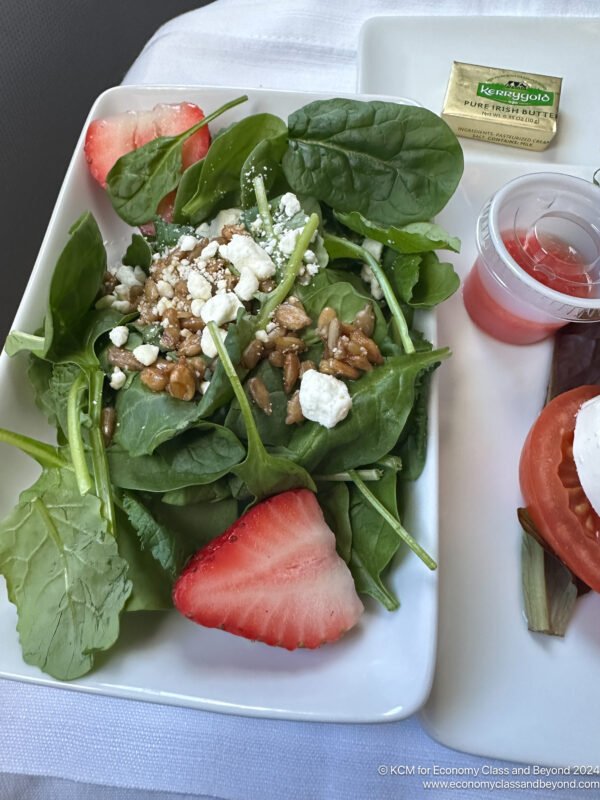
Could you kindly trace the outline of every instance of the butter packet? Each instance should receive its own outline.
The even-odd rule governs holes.
[[[462,63],[454,61],[452,68],[442,112],[442,116],[457,136],[482,140],[504,145],[538,151],[546,149],[556,133],[562,78]]]

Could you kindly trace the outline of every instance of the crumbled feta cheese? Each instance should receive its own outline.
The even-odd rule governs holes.
[[[192,331],[186,328],[183,328],[180,333],[181,338],[185,339],[189,338],[192,334]]]
[[[234,234],[229,244],[219,246],[219,255],[231,262],[240,274],[244,268],[251,270],[260,281],[272,276],[275,272],[276,268],[270,256],[250,236]]]
[[[189,273],[187,284],[189,293],[193,299],[208,300],[212,294],[212,290],[210,282],[199,272],[194,270]]]
[[[302,229],[291,229],[286,231],[281,237],[279,241],[279,249],[285,256],[291,256],[296,246],[298,239],[302,233]]]
[[[206,260],[212,258],[217,254],[219,247],[219,241],[213,240],[201,250],[200,259]]]
[[[307,249],[304,254],[303,259],[307,264],[314,264],[317,260],[316,254],[312,250],[308,249]]]
[[[173,303],[172,303],[171,299],[165,297],[161,297],[157,303],[156,308],[157,313],[161,316],[165,313],[166,310],[173,307]]]
[[[191,303],[190,309],[193,316],[196,317],[200,317],[201,313],[206,301],[202,299],[194,299]]]
[[[113,294],[109,294],[101,297],[96,303],[95,308],[99,310],[112,307],[114,303],[116,298]]]
[[[145,282],[147,277],[146,273],[142,267],[136,266],[134,269],[134,276],[138,283],[142,286]]]
[[[183,234],[180,238],[177,244],[178,249],[184,252],[189,252],[193,250],[196,246],[198,244],[198,240],[193,235],[187,234]]]
[[[383,248],[383,244],[379,242],[369,238],[365,238],[362,243],[362,247],[374,257],[378,262],[381,258]]]
[[[241,209],[235,208],[221,210],[210,224],[210,238],[216,237],[220,236],[224,226],[229,225],[234,225],[239,223],[241,218]]]
[[[123,300],[129,300],[130,296],[130,287],[124,284],[118,284],[114,290],[114,294],[118,299]]]
[[[259,289],[259,281],[255,274],[249,269],[246,268],[241,270],[239,280],[234,289],[234,291],[239,298],[244,301],[249,301]]]
[[[308,370],[302,378],[299,394],[300,405],[305,418],[314,421],[327,428],[333,428],[347,416],[352,406],[352,401],[346,384],[333,376],[320,373],[316,370]]]
[[[133,351],[133,355],[139,362],[145,366],[151,366],[157,360],[159,352],[159,346],[147,344],[137,346]]]
[[[263,221],[259,214],[253,221],[250,225],[250,229],[253,234],[260,234],[263,230]]]
[[[267,343],[269,340],[267,332],[264,330],[258,330],[255,334],[255,338],[259,340],[259,341],[263,343]]]
[[[237,311],[242,305],[238,297],[232,292],[215,295],[204,304],[200,315],[205,323],[212,321],[219,325],[229,322],[234,321],[237,315]]]
[[[118,367],[114,367],[110,380],[110,387],[115,390],[119,390],[123,387],[127,379],[127,375],[122,369]]]
[[[301,211],[301,206],[299,201],[295,194],[287,192],[281,197],[280,204],[280,210],[284,213],[287,218],[291,218],[296,214]]]
[[[129,336],[129,330],[126,326],[122,325],[121,326],[117,326],[110,331],[109,336],[110,339],[113,344],[118,347],[123,347],[127,343]]]
[[[383,297],[383,292],[379,283],[371,268],[367,265],[363,265],[361,272],[361,277],[365,282],[370,284],[370,292],[373,298],[380,301]]]
[[[210,385],[210,381],[207,380],[200,383],[200,391],[203,396],[207,392]]]
[[[201,347],[204,354],[210,358],[215,358],[218,354],[217,350],[208,327],[203,329],[201,339]],[[222,341],[224,342],[227,334],[227,332],[221,328],[217,328],[217,332]]]
[[[130,266],[123,265],[118,267],[115,274],[120,283],[128,287],[139,285],[140,282],[135,275],[134,269]]]
[[[156,288],[160,296],[164,298],[171,299],[174,297],[174,291],[173,287],[170,283],[165,280],[160,279],[156,284]]]
[[[112,304],[112,308],[123,314],[131,313],[131,303],[127,300],[115,300]]]
[[[197,227],[195,231],[198,237],[203,238],[210,238],[210,223],[204,222]]]

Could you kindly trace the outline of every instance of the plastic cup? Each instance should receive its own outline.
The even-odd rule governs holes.
[[[508,183],[485,204],[477,221],[477,244],[479,255],[465,282],[463,293],[466,309],[475,323],[494,338],[514,344],[526,344],[542,340],[569,322],[591,322],[600,320],[600,188],[589,181],[558,173],[540,173],[522,176]]]

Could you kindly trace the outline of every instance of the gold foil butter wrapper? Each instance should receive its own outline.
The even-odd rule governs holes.
[[[547,148],[557,131],[557,123],[562,78],[462,63],[454,61],[441,115],[457,136],[482,140],[503,145],[539,151]]]

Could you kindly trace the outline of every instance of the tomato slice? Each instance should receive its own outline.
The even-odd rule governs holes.
[[[600,386],[581,386],[559,395],[546,405],[531,429],[525,442],[520,459],[520,486],[529,513],[540,535],[559,559],[578,577],[596,591],[600,592],[600,517],[595,513],[580,484],[573,456],[573,441],[576,415],[583,403],[600,394]]]

